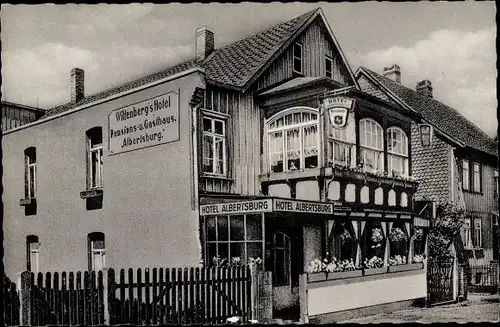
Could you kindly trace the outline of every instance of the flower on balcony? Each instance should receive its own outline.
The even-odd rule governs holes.
[[[407,237],[404,231],[399,227],[394,227],[396,228],[392,228],[389,234],[389,239],[393,242],[403,241],[407,240]]]
[[[255,258],[251,257],[250,257],[248,261],[248,264],[252,264],[261,265],[263,261],[262,260],[260,257]]]
[[[374,256],[370,259],[365,259],[363,263],[363,266],[367,269],[375,268],[379,268],[383,267],[384,263],[382,259],[376,256]]]
[[[402,255],[404,256],[398,255],[394,255],[396,256],[391,256],[389,259],[389,265],[393,266],[395,265],[399,265],[406,264],[406,256]]]
[[[226,258],[222,258],[218,255],[213,257],[212,262],[214,266],[222,266],[228,263]]]
[[[413,228],[413,232],[412,239],[417,240],[422,240],[424,232],[423,233],[423,228],[414,226]]]
[[[331,261],[326,258],[322,260],[316,259],[312,260],[309,264],[307,270],[308,273],[312,273],[327,272],[327,273],[340,272],[356,270],[360,270],[363,268],[360,266],[355,266],[353,259],[338,260],[337,258],[333,257]]]

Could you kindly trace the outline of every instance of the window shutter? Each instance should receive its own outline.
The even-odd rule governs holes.
[[[482,163],[479,163],[479,192],[483,193],[483,182],[482,184],[483,178],[483,167]]]
[[[90,159],[90,149],[89,145],[90,139],[88,135],[86,133],[85,138],[85,144],[86,144],[85,148],[86,168],[86,187],[88,191],[91,187],[90,172],[91,167],[90,166],[91,157]]]

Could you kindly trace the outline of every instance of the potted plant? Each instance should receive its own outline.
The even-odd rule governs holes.
[[[387,271],[387,267],[384,267],[384,263],[382,259],[376,256],[374,256],[370,259],[365,259],[363,264],[364,268],[364,275],[370,275],[386,273]]]

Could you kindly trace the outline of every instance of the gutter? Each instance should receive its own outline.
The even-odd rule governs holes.
[[[205,73],[204,69],[198,67],[194,67],[187,70],[152,82],[132,89],[109,96],[99,100],[76,107],[58,114],[23,125],[6,131],[3,135],[5,135],[27,128],[44,123],[48,121],[62,117],[102,103],[103,103],[137,92],[160,84],[189,75],[196,72]]]

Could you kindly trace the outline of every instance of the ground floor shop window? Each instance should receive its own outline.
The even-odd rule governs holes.
[[[390,255],[389,264],[393,265],[396,264],[403,264],[407,263],[408,257],[408,249],[409,247],[408,236],[403,222],[395,222],[392,227],[389,233],[390,251]]]
[[[245,215],[223,216],[209,216],[205,217],[205,261],[207,265],[222,265],[230,263],[239,263],[246,264],[252,258],[262,258],[263,248],[262,225],[262,216],[259,214],[249,214]]]
[[[355,259],[357,246],[356,243],[351,225],[348,221],[342,221],[340,220],[335,222],[329,238],[329,246],[328,251],[330,256],[329,260],[333,260],[335,258],[342,261],[346,260]]]
[[[367,221],[364,229],[361,246],[363,255],[363,260],[367,259],[369,260],[374,257],[381,258],[383,261],[385,252],[385,243],[386,241],[381,223],[378,221]]]

